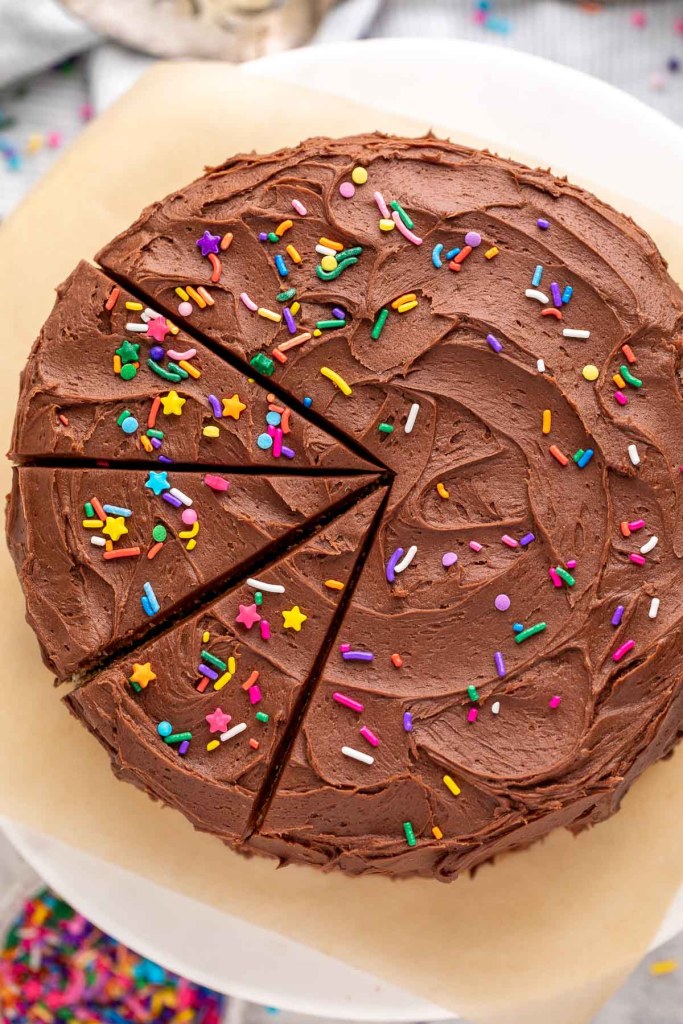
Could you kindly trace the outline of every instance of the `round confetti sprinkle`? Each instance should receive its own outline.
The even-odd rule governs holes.
[[[353,169],[351,176],[353,182],[358,185],[362,185],[366,183],[368,179],[368,172],[366,168],[358,166]]]
[[[339,193],[343,198],[348,199],[352,198],[355,194],[355,187],[352,182],[342,182],[339,188]]]
[[[442,564],[444,568],[448,568],[452,566],[457,563],[458,559],[458,555],[454,552],[446,552],[442,557]]]
[[[510,607],[511,603],[509,596],[501,593],[502,594],[497,595],[494,601],[495,608],[499,611],[503,612],[507,611]]]
[[[273,439],[268,433],[263,433],[258,436],[257,440],[257,444],[258,448],[264,451],[269,451],[273,444]]]
[[[469,231],[465,236],[465,244],[474,248],[478,247],[481,243],[482,240],[480,234],[474,231]]]
[[[324,255],[321,260],[321,267],[324,271],[329,272],[336,270],[338,266],[338,262],[335,256],[329,255]]]
[[[313,403],[313,399],[309,396],[305,396],[302,401],[302,403],[306,408],[310,408],[311,407]]]
[[[167,537],[167,531],[166,527],[162,524],[158,524],[154,526],[152,533],[153,540],[158,543],[162,543],[166,541]]]
[[[137,419],[133,416],[128,416],[123,420],[121,424],[121,428],[125,434],[131,435],[137,430],[139,425]]]
[[[160,345],[153,345],[150,350],[150,357],[156,361],[159,361],[163,359],[165,355],[165,349]]]
[[[127,363],[122,366],[120,372],[120,376],[123,380],[127,381],[131,380],[136,376],[137,372],[136,366],[132,363]]]
[[[186,301],[184,301],[179,304],[178,308],[178,312],[181,316],[185,317],[189,317],[193,311],[193,307],[191,303]]]
[[[593,364],[588,364],[583,367],[582,372],[583,377],[588,381],[594,381],[598,379],[599,375],[599,371],[598,367]]]
[[[173,731],[172,725],[167,721],[163,721],[158,724],[157,729],[158,734],[162,737],[167,737],[171,735]]]
[[[195,523],[198,518],[198,514],[194,508],[185,508],[181,515],[182,522],[187,525],[191,525]]]
[[[278,427],[281,423],[282,417],[280,413],[273,411],[269,411],[266,416],[266,420],[267,424],[273,426]]]

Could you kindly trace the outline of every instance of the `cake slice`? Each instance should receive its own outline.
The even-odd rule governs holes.
[[[368,464],[335,438],[288,410],[269,392],[167,320],[91,265],[82,262],[57,291],[57,301],[33,348],[22,376],[10,457],[20,462],[44,458],[155,461],[227,466],[310,467],[369,469]]]
[[[257,476],[174,471],[172,467],[144,470],[21,467],[15,470],[8,514],[8,541],[25,593],[28,619],[39,639],[45,662],[61,679],[92,665],[208,597],[298,540],[373,487],[373,478]]]
[[[65,698],[70,709],[108,749],[115,774],[185,814],[196,828],[212,833],[235,846],[249,833],[260,802],[266,797],[274,765],[281,758],[336,631],[346,588],[353,585],[356,566],[383,496],[380,490],[367,497],[279,559],[259,569],[257,578],[243,581],[219,599],[103,669]]]

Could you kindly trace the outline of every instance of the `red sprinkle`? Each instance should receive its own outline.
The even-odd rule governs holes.
[[[401,668],[403,665],[403,660],[400,654],[396,653],[391,655],[391,661],[393,665],[397,668]]]

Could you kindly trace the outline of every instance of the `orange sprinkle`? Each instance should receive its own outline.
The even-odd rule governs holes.
[[[225,251],[229,248],[232,243],[233,239],[233,233],[227,232],[223,237],[220,243],[220,247],[221,251]]]
[[[255,750],[258,750],[260,745],[258,741],[256,739],[252,738],[249,741],[249,743],[250,747]]]
[[[115,354],[113,357],[113,369],[116,374],[120,374],[122,366],[122,361],[119,355]]]
[[[548,308],[541,311],[541,316],[554,316],[557,320],[562,320],[563,318],[562,314],[559,309],[554,308]]]
[[[632,364],[636,364],[637,360],[631,348],[627,343],[622,346],[622,351],[628,362]]]
[[[61,413],[58,416],[58,417],[60,421],[64,426],[68,426],[69,425],[69,421],[67,416]]]
[[[130,548],[120,548],[105,552],[103,556],[105,560],[109,560],[127,557],[135,557],[140,555],[141,551],[139,547],[132,547]]]
[[[290,433],[290,421],[291,411],[288,407],[282,415],[282,418],[280,426],[284,435]]]
[[[621,389],[626,387],[626,383],[621,374],[617,373],[613,375],[613,380],[617,387]]]
[[[344,589],[344,585],[343,582],[333,579],[327,579],[324,584],[328,589],[337,590],[339,591]]]
[[[152,560],[159,552],[163,546],[163,542],[157,542],[150,548],[147,554],[147,559]]]
[[[550,454],[562,465],[565,466],[568,464],[569,460],[561,451],[556,445],[551,445],[549,449]]]
[[[153,447],[149,438],[145,435],[141,435],[140,440],[143,447],[149,454],[153,451]]]
[[[303,333],[285,341],[279,345],[279,351],[283,352],[298,346],[311,338],[311,333],[307,332],[303,332]]]
[[[462,249],[448,265],[450,269],[457,271],[461,270],[460,264],[469,256],[472,251],[472,247],[467,245],[462,248]]]
[[[96,514],[99,519],[105,522],[107,517],[101,504],[96,497],[91,498],[91,503]]]
[[[391,657],[392,664],[397,668],[401,668],[403,665],[403,660],[400,654],[394,652]]]
[[[161,405],[161,401],[160,396],[156,396],[153,401],[148,418],[148,428],[154,428],[159,409]]]
[[[204,300],[206,304],[210,307],[215,305],[215,301],[208,291],[202,286],[198,286],[197,292]]]
[[[254,670],[249,677],[242,686],[242,690],[247,690],[257,682],[260,674],[258,670]]]
[[[213,271],[210,279],[212,283],[218,283],[222,275],[222,264],[215,253],[209,253],[208,258],[211,264]]]
[[[116,304],[120,295],[120,287],[115,287],[111,292],[105,304],[105,309],[110,312]]]
[[[332,249],[339,252],[343,251],[344,245],[341,243],[333,241],[325,237],[321,237],[319,240],[319,244]]]
[[[290,219],[286,219],[275,229],[275,233],[278,237],[282,237],[283,234],[293,226],[293,221]]]
[[[289,255],[295,264],[302,264],[302,258],[300,254],[294,245],[290,244],[286,246],[286,251]]]
[[[186,371],[189,375],[195,379],[200,378],[201,374],[199,370],[189,362],[185,360],[180,360],[178,364],[182,369]]]
[[[187,295],[196,302],[200,309],[205,308],[207,304],[204,298],[198,292],[198,291],[191,286],[188,285],[186,289]]]
[[[268,407],[269,411],[275,412],[280,414],[284,414],[285,408],[281,406],[275,404],[274,400],[276,396],[270,395],[268,397],[269,405]]]
[[[620,524],[620,530],[623,536],[627,538],[631,536],[631,531],[629,525],[627,521],[622,521]]]
[[[282,352],[277,348],[272,350],[272,355],[276,360],[282,364],[286,363],[288,361],[288,357]]]
[[[432,833],[435,839],[439,840],[443,839],[443,831],[437,826],[432,827]]]

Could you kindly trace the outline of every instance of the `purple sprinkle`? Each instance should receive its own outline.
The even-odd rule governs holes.
[[[413,728],[413,718],[411,712],[405,712],[403,718],[403,727],[405,732],[411,732]]]
[[[210,394],[208,397],[208,401],[210,405],[215,418],[222,418],[222,405],[216,395]]]
[[[287,458],[291,459],[295,457],[295,451],[288,447],[283,445],[281,449],[281,454]]]
[[[621,622],[623,615],[625,609],[623,605],[618,605],[612,617],[611,622],[614,627],[618,626]]]
[[[179,508],[182,506],[182,502],[169,492],[165,492],[162,496],[163,500],[167,502],[177,508]]]
[[[183,756],[187,753],[190,744],[188,740],[184,740],[180,745],[178,749],[178,755]]]
[[[444,568],[448,568],[457,563],[458,557],[455,552],[446,552],[442,557],[442,564]]]
[[[502,593],[497,595],[494,601],[494,605],[497,610],[503,612],[509,610],[511,603],[509,596],[506,594]]]
[[[488,343],[493,350],[498,353],[503,350],[503,346],[501,342],[492,334],[488,334],[486,339]]]
[[[374,660],[374,656],[371,652],[359,651],[352,651],[351,650],[343,652],[342,656],[344,660],[348,660],[369,662]]]
[[[526,546],[531,543],[535,540],[535,535],[531,532],[522,537],[519,542],[521,546]]]
[[[562,297],[561,292],[559,286],[556,282],[551,282],[551,292],[553,300],[554,306],[559,309],[562,305]]]
[[[174,462],[171,458],[164,455],[160,455],[158,461],[164,463],[168,464],[172,464]]]
[[[345,311],[339,307],[334,307],[331,312],[333,317],[339,319],[347,319],[347,315]]]
[[[474,248],[478,247],[482,242],[481,236],[478,232],[472,231],[468,231],[465,237],[465,244]]]
[[[165,351],[163,347],[159,345],[154,345],[150,350],[150,354],[151,358],[158,362],[162,360],[165,355]]]
[[[260,241],[264,242],[268,240],[268,233],[264,232],[260,232],[258,236],[259,240]]]
[[[198,667],[199,674],[206,676],[213,680],[218,680],[218,673],[214,670],[210,668],[205,664],[201,663]]]
[[[542,230],[547,230],[550,226],[550,222],[543,218],[539,218],[536,223],[538,227]]]
[[[162,444],[161,440],[155,437],[150,439],[151,440],[151,444],[153,448],[157,449],[161,448]]]
[[[296,334],[297,330],[297,326],[289,307],[284,307],[283,312],[283,316],[290,334]]]
[[[389,559],[386,568],[386,578],[389,583],[393,583],[395,580],[395,567],[402,557],[404,553],[403,548],[399,547],[393,553]]]
[[[506,673],[506,669],[505,662],[503,656],[501,652],[497,651],[494,655],[494,660],[497,671],[500,678],[505,677]]]

